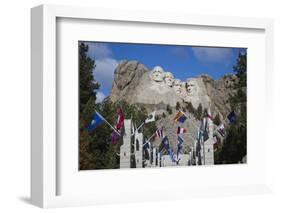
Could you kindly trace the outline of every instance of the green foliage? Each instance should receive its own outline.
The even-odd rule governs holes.
[[[191,102],[187,102],[186,104],[186,108],[190,113],[194,115],[195,114],[195,110]]]
[[[195,112],[195,116],[197,120],[200,120],[202,116],[203,111],[202,104],[200,103],[197,108]]]
[[[169,114],[171,115],[172,113],[172,109],[170,105],[168,103],[166,110],[168,113]]]
[[[221,122],[219,114],[216,114],[215,118],[214,119],[213,123],[218,126],[218,124],[219,126]]]
[[[95,61],[90,58],[87,54],[88,50],[88,46],[83,43],[79,43],[79,169],[86,169],[94,166],[93,155],[90,150],[90,144],[91,138],[86,131],[86,127],[89,122],[93,112],[96,107],[95,101],[96,99],[96,94],[95,90],[99,88],[99,84],[94,82],[93,72],[96,66]]]
[[[161,115],[156,115],[155,117],[155,121],[157,121],[161,119]]]
[[[226,132],[227,134],[222,146],[215,154],[215,164],[229,164],[234,163],[241,162],[242,158],[247,154],[247,100],[246,87],[247,65],[246,54],[241,54],[239,53],[236,66],[233,67],[233,70],[240,81],[235,85],[237,90],[236,94],[230,97],[229,100],[232,110],[234,110],[237,118],[237,123],[233,124],[226,128]]]
[[[227,130],[227,135],[224,143],[219,152],[219,155],[216,163],[223,164],[233,164],[238,162],[242,160],[243,157],[247,154],[246,149],[246,128],[240,125],[231,125]]]
[[[208,117],[208,112],[206,108],[203,110],[203,117]]]
[[[85,106],[89,101],[90,100],[94,102],[95,102],[96,98],[96,92],[95,92],[100,86],[99,84],[95,82],[95,80],[93,76],[93,71],[96,67],[95,62],[94,60],[90,58],[87,54],[88,50],[88,45],[85,45],[82,41],[79,45],[79,113],[83,112]]]
[[[180,106],[180,102],[177,102],[176,105],[176,110],[180,110],[181,104]]]
[[[236,74],[239,79],[239,82],[237,86],[240,87],[246,86],[246,81],[247,65],[247,55],[245,54],[239,53],[238,57],[236,61],[236,65],[233,68],[233,70]]]

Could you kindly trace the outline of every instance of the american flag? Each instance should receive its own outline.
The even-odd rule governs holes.
[[[159,129],[157,129],[155,134],[157,134],[155,135],[159,138],[163,138],[164,136],[163,132],[163,128]]]

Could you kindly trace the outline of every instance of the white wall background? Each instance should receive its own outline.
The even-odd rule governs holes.
[[[152,0],[131,1],[127,0],[81,0],[77,2],[73,0],[40,1],[36,0],[9,0],[1,2],[0,13],[0,24],[1,28],[0,37],[0,61],[1,65],[0,90],[1,97],[0,112],[0,167],[1,171],[0,178],[0,212],[36,212],[41,210],[29,204],[30,172],[30,60],[30,8],[43,3],[67,4],[85,6],[92,6],[142,10],[182,12],[194,14],[207,14],[256,17],[267,17],[275,19],[275,83],[273,94],[276,100],[275,105],[276,123],[272,133],[276,135],[274,159],[276,168],[280,168],[281,156],[277,151],[281,149],[281,140],[278,133],[281,126],[278,121],[280,117],[281,101],[280,103],[281,87],[279,82],[281,78],[281,63],[279,59],[281,55],[281,17],[279,0],[263,0],[259,1],[235,0],[230,1],[220,0],[192,0],[172,0],[168,1]],[[168,212],[174,211],[185,212],[204,212],[208,211],[215,212],[277,212],[281,210],[280,204],[281,196],[281,169],[277,169],[275,173],[275,194],[269,195],[217,198],[206,198],[168,202],[146,203],[85,207],[67,209],[68,212],[75,212],[79,211],[88,212]],[[58,213],[66,209],[46,210]]]

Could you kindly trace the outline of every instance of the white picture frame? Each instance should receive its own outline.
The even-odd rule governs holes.
[[[31,53],[32,61],[31,65],[32,81],[32,99],[31,108],[32,116],[31,121],[32,125],[31,158],[31,199],[32,203],[43,208],[52,207],[99,204],[104,203],[127,202],[136,202],[144,200],[155,200],[184,198],[196,196],[203,196],[245,194],[270,192],[272,179],[270,155],[272,137],[269,133],[269,129],[266,125],[264,134],[266,151],[263,156],[265,163],[259,168],[254,168],[258,175],[264,173],[264,177],[251,184],[249,179],[243,185],[242,181],[233,184],[225,182],[221,184],[215,185],[201,184],[200,181],[193,183],[193,187],[188,186],[189,193],[186,193],[187,188],[183,185],[182,189],[177,190],[176,195],[172,192],[170,187],[163,191],[156,187],[154,193],[154,197],[150,196],[145,196],[143,192],[135,192],[131,190],[120,191],[123,195],[118,197],[118,192],[111,196],[104,193],[102,196],[99,192],[94,195],[58,195],[58,176],[60,168],[57,161],[59,158],[57,148],[57,131],[56,127],[57,117],[57,90],[59,82],[57,79],[57,22],[59,18],[72,20],[76,19],[83,20],[117,21],[122,24],[127,22],[159,25],[172,28],[174,26],[198,26],[204,28],[215,28],[231,30],[244,30],[251,29],[263,32],[264,48],[264,68],[261,74],[265,76],[265,79],[257,79],[265,82],[265,87],[260,88],[264,95],[260,104],[262,106],[266,106],[269,112],[265,118],[270,123],[270,115],[273,102],[270,92],[273,87],[272,83],[273,75],[273,21],[269,19],[205,16],[199,15],[156,13],[145,11],[126,11],[107,9],[66,6],[43,5],[31,9]],[[144,172],[148,175],[156,175],[157,178],[167,174],[168,170],[161,171],[152,169]],[[143,170],[132,171],[136,177],[140,179]],[[172,170],[184,175],[186,170],[180,169]],[[247,167],[237,169],[247,173]],[[192,169],[193,172],[199,176],[200,172]],[[212,168],[206,168],[206,172],[212,172]],[[106,175],[112,175],[114,171],[109,171]],[[126,175],[131,172],[128,170],[123,173]],[[250,97],[251,102],[257,104],[254,100]],[[260,131],[253,127],[253,131]],[[224,169],[220,167],[217,172]],[[166,194],[170,191],[172,195]]]

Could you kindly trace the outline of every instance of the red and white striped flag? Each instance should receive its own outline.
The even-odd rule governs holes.
[[[177,134],[182,134],[187,132],[187,129],[185,128],[178,127],[177,132]]]
[[[155,133],[158,138],[163,138],[164,136],[163,132],[163,128],[159,129],[157,129]]]

